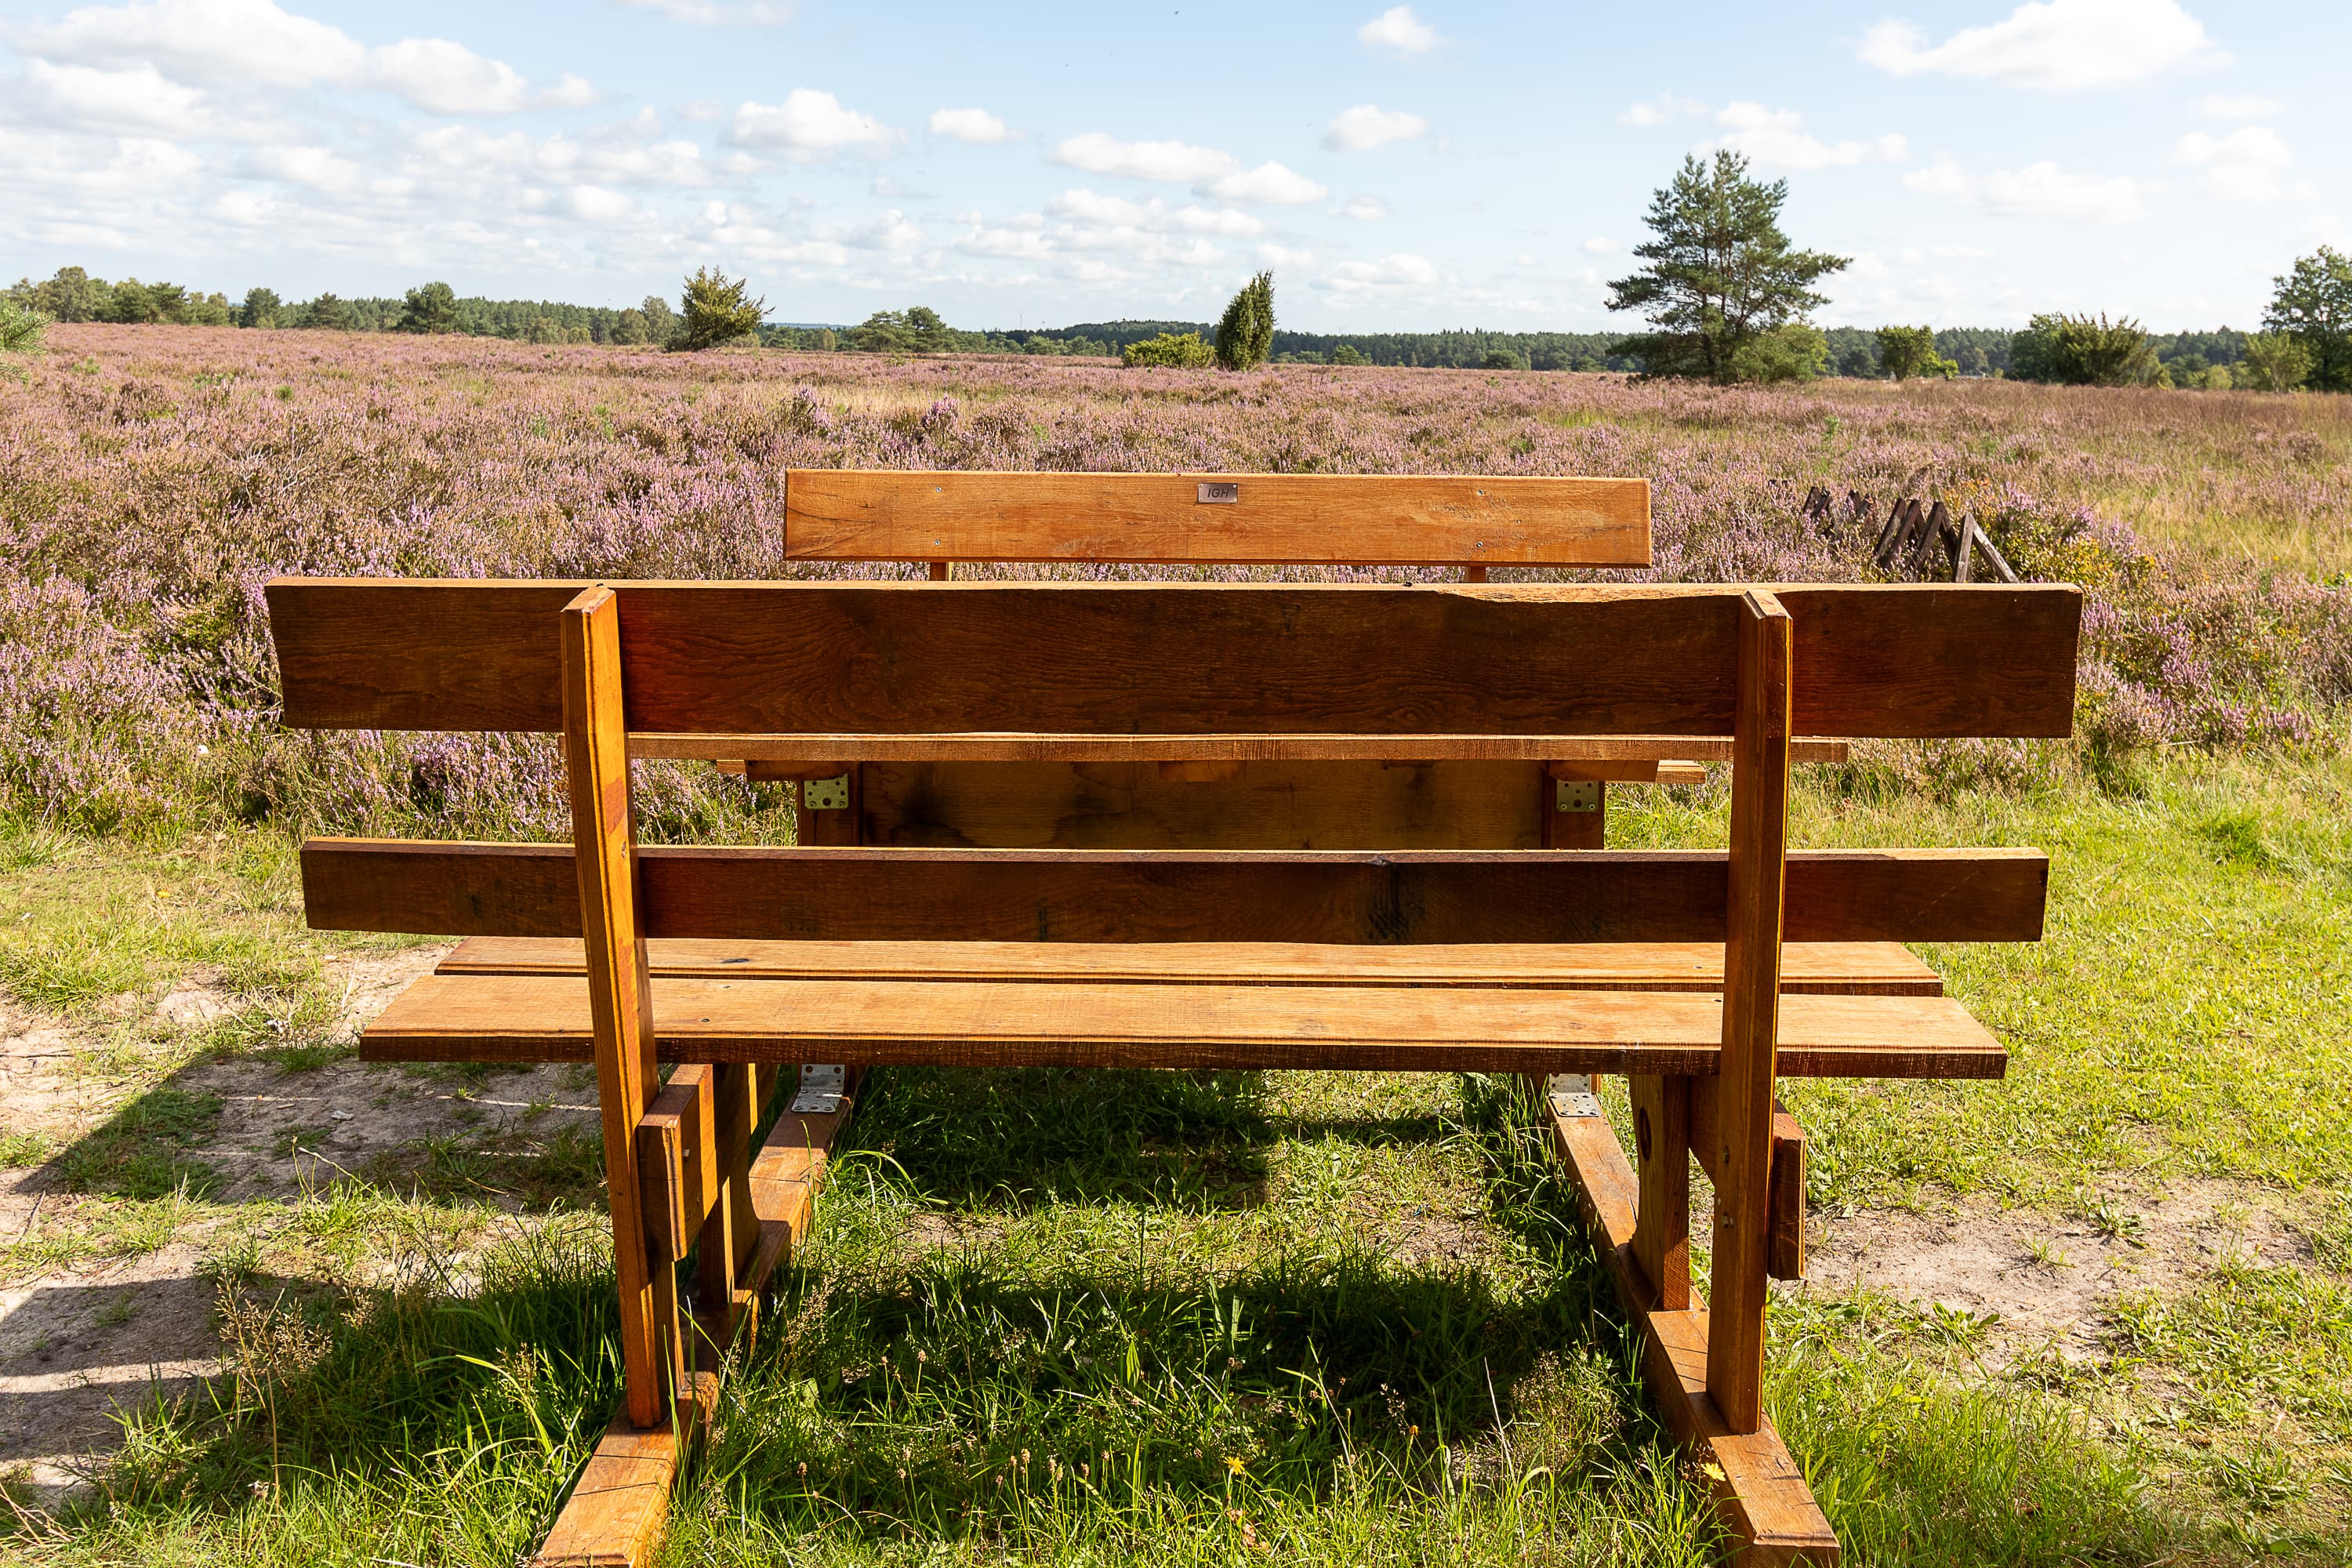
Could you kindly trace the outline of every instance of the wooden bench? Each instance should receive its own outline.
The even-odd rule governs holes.
[[[2033,940],[2041,929],[2047,862],[2032,850],[1785,851],[1789,760],[1794,735],[2063,735],[2070,730],[2079,597],[2068,587],[1981,588],[448,583],[279,580],[268,593],[290,727],[535,731],[564,736],[575,834],[570,846],[314,840],[302,851],[306,909],[314,927],[497,939],[405,992],[364,1036],[367,1058],[593,1059],[598,1070],[622,1312],[625,1407],[548,1542],[547,1560],[632,1560],[651,1548],[676,1458],[675,1411],[706,1402],[716,1353],[755,1317],[757,1280],[790,1237],[778,1196],[763,1215],[758,1184],[809,1190],[845,1100],[821,1086],[755,1161],[747,1146],[766,1068],[801,1062],[887,1063],[1400,1068],[1522,1073],[1545,1083],[1560,1146],[1644,1344],[1651,1392],[1677,1435],[1709,1462],[1729,1527],[1765,1560],[1834,1560],[1835,1542],[1761,1409],[1765,1280],[1790,1247],[1790,1143],[1774,1138],[1777,1076],[1999,1077],[2002,1047],[1916,970],[1840,975],[1835,943]],[[1566,736],[1730,737],[1734,802],[1728,852],[643,847],[635,842],[629,752],[759,755],[816,737],[977,735],[1308,747],[1343,756],[1492,749],[1541,760]],[[1687,1283],[1688,1167],[1695,1154],[1717,1184],[1711,1313]],[[1576,1074],[1629,1075],[1641,1161],[1630,1166]],[[1205,945],[1188,965],[1176,944],[1272,944],[1262,984],[1229,984],[1242,950]],[[1087,979],[1015,973],[1050,943],[1096,966]],[[1596,946],[1655,943],[1634,969],[1595,959]],[[700,1295],[682,1314],[676,1271],[692,1251]],[[998,943],[959,969],[936,947]]]

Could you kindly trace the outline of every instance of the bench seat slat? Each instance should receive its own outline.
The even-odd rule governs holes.
[[[1400,986],[1663,991],[1709,991],[1721,987],[1721,943],[1516,944],[1367,947],[1297,943],[1101,943],[776,942],[654,939],[647,946],[655,977],[1000,982]],[[1898,942],[1790,943],[1783,950],[1782,985],[1787,994],[1941,995],[1937,973]],[[582,943],[561,938],[473,937],[439,961],[440,974],[583,974]]]
[[[1720,998],[1707,994],[1508,989],[835,981],[665,978],[653,982],[654,1023],[661,1056],[669,1060],[1207,1068],[1636,1072],[1708,1075],[1716,1070],[1722,1027]],[[585,982],[565,975],[430,975],[418,979],[363,1034],[362,1059],[589,1060],[593,1036]],[[1945,997],[1793,995],[1782,1002],[1780,1062],[1783,1076],[1999,1078],[2007,1052],[1958,1002]]]

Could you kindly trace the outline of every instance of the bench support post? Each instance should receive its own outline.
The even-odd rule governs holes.
[[[1650,1305],[1652,1285],[1636,1256],[1636,1210],[1643,1187],[1598,1102],[1569,1101],[1569,1110],[1545,1093],[1546,1079],[1529,1080],[1549,1121],[1553,1146],[1572,1181],[1580,1215],[1627,1315],[1639,1334],[1642,1377],[1651,1403],[1684,1450],[1701,1462],[1714,1493],[1719,1519],[1735,1542],[1731,1561],[1740,1568],[1770,1568],[1797,1563],[1833,1568],[1842,1561],[1839,1542],[1785,1445],[1768,1419],[1748,1434],[1732,1430],[1704,1385],[1713,1323],[1707,1308],[1694,1302],[1678,1310]]]
[[[561,615],[565,741],[619,1296],[625,1415],[640,1430],[661,1424],[672,1395],[663,1365],[674,1352],[661,1342],[636,1151],[637,1126],[658,1087],[643,923],[637,903],[637,849],[631,798],[616,595],[608,587],[584,589]]]
[[[1722,1053],[1716,1091],[1717,1188],[1706,1384],[1729,1429],[1750,1434],[1760,1430],[1766,1300],[1770,1236],[1769,1189],[1785,865],[1790,699],[1791,620],[1771,594],[1757,591],[1744,595],[1740,606]]]
[[[1634,1257],[1650,1288],[1650,1306],[1678,1310],[1690,1306],[1689,1230],[1692,1080],[1686,1077],[1634,1074],[1629,1079],[1638,1163],[1639,1198],[1633,1242]]]

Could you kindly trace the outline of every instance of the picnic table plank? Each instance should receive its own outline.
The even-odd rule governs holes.
[[[1710,993],[1398,987],[1181,985],[692,978],[651,983],[656,1050],[667,1060],[1139,1068],[1715,1073],[1723,1045],[1722,1000]],[[586,1060],[592,1040],[584,987],[572,975],[431,975],[412,983],[362,1035],[362,1059]],[[1999,1078],[2007,1053],[1958,1002],[1944,996],[1788,996],[1782,1071],[1793,1076]]]
[[[1544,567],[1645,567],[1651,563],[1648,479],[1618,478],[1182,473],[1179,474],[793,469],[786,474],[785,553],[792,559],[1370,565],[1503,565]]]
[[[1723,735],[1731,732],[1738,591],[1717,585],[947,584],[838,583],[617,584],[632,731],[683,734],[1007,731],[1140,733],[1539,733]],[[1794,733],[1843,737],[2064,736],[2072,731],[2080,595],[2072,586],[1811,585],[1774,589],[1794,619]],[[549,731],[562,725],[551,617],[584,584],[278,579],[267,588],[289,727]]]
[[[1723,949],[1721,943],[1461,944],[1362,947],[1290,943],[1098,943],[777,942],[656,938],[646,944],[654,977],[891,979],[1160,984],[1528,986],[1654,991],[1720,989]],[[1782,988],[1825,994],[1943,994],[1941,976],[1905,947],[1892,942],[1791,942],[1784,949]],[[562,938],[471,937],[438,962],[436,973],[583,973],[580,942]]]
[[[647,937],[1094,942],[1297,942],[1370,945],[1480,942],[1722,941],[1729,869],[1725,851],[1134,851],[645,847],[637,862]],[[557,846],[314,838],[300,852],[306,910],[311,928],[463,935],[577,936],[580,927],[568,850]],[[2038,850],[1803,851],[1789,857],[1786,934],[1790,941],[2032,941],[2042,931],[2048,862]]]

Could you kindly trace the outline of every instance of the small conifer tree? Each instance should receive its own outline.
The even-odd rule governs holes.
[[[1217,328],[1215,355],[1218,367],[1231,371],[1244,371],[1265,362],[1271,352],[1274,335],[1273,283],[1271,272],[1261,272],[1242,289],[1228,304]]]
[[[765,300],[747,300],[748,279],[730,279],[722,271],[703,267],[685,280],[679,324],[667,347],[676,352],[698,352],[756,333],[765,312]]]

